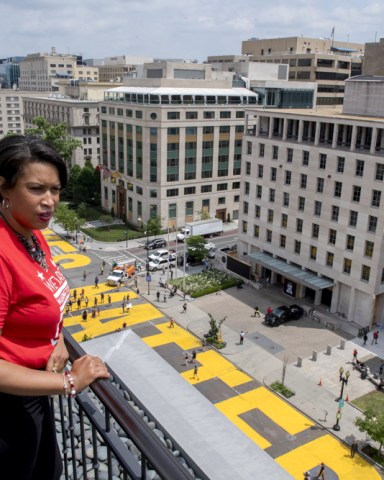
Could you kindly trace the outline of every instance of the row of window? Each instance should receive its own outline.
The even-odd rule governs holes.
[[[371,267],[363,264],[361,267],[361,280],[368,282],[370,278]],[[345,257],[343,260],[343,273],[348,275],[351,274],[352,268],[352,259]],[[314,245],[309,245],[309,260],[317,261],[318,247]],[[327,251],[325,257],[325,265],[332,268],[334,264],[334,253]],[[302,255],[302,242],[299,240],[294,240],[294,253],[298,255]],[[287,244],[287,236],[281,233],[279,236],[279,247],[285,249]],[[267,243],[272,243],[273,234],[272,230],[267,229],[265,233],[265,239]],[[254,230],[253,234],[255,238],[260,238],[260,228],[258,225],[254,225]],[[246,221],[243,221],[242,228],[243,233],[247,233],[248,229],[248,225]],[[366,252],[370,252],[371,246],[366,246]],[[372,252],[373,250],[373,244],[372,246]]]
[[[167,197],[179,196],[179,188],[171,188],[173,189],[168,189],[166,193]],[[200,189],[200,193],[209,193],[213,191],[213,185],[201,185]],[[192,186],[193,187],[184,187],[184,195],[196,194],[196,187]],[[228,183],[222,183],[216,185],[216,191],[224,191],[228,190]],[[240,182],[232,182],[232,190],[240,189]],[[236,201],[239,201],[239,195]]]

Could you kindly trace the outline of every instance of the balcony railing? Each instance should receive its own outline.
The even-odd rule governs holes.
[[[98,380],[87,390],[77,395],[75,399],[60,397],[53,402],[55,413],[59,444],[61,445],[64,468],[63,480],[94,479],[98,480],[127,479],[143,480],[148,479],[181,480],[201,479],[208,480],[207,477],[161,428],[153,418],[138,405],[126,386],[122,384],[111,369],[112,380]],[[63,331],[71,363],[85,353],[80,346],[68,333]]]

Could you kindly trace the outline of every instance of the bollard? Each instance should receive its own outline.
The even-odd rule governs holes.
[[[332,353],[332,347],[331,345],[327,345],[327,355],[331,355]]]
[[[298,355],[297,363],[297,367],[302,367],[303,358],[299,356]]]
[[[312,361],[317,361],[318,352],[317,351],[313,351],[312,357]]]
[[[341,339],[340,342],[340,349],[343,350],[345,349],[346,341],[343,339]]]

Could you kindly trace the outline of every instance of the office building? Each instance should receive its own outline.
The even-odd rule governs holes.
[[[365,44],[365,52],[363,60],[363,75],[384,76],[384,38],[380,38],[379,42],[371,42]]]
[[[337,313],[361,325],[369,325],[374,322],[382,323],[384,298],[383,202],[384,166],[383,78],[358,77],[346,81],[346,96],[344,109],[320,109],[308,111],[256,109],[247,113],[243,153],[241,204],[239,216],[239,253],[251,264],[253,277],[269,277],[273,283],[281,284],[287,295],[298,298],[308,297],[316,305],[325,304],[332,313]]]

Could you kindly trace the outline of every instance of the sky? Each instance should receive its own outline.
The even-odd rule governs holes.
[[[210,55],[240,54],[242,41],[252,38],[271,38],[297,36],[329,38],[334,27],[334,40],[363,43],[378,41],[384,34],[384,2],[375,0],[316,0],[276,0],[272,2],[257,0],[68,0],[0,0],[0,58],[40,52],[50,52],[53,46],[58,53],[80,54],[85,59],[122,55],[185,59],[203,61]]]

